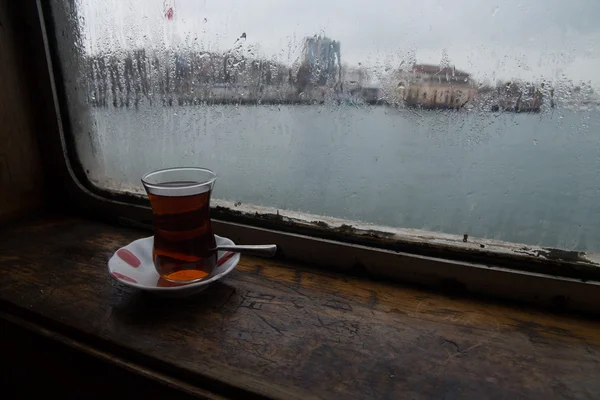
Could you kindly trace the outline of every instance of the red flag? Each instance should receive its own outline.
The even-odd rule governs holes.
[[[174,14],[175,0],[164,0],[163,3],[163,9],[165,18],[170,21],[174,19]]]

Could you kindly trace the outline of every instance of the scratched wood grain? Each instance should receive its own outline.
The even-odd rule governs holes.
[[[600,324],[596,321],[549,313],[534,309],[445,296],[426,291],[319,271],[282,262],[243,257],[236,271],[195,298],[169,300],[158,298],[118,284],[107,275],[106,262],[115,250],[146,233],[75,219],[33,221],[0,232],[0,306],[32,316],[93,339],[117,346],[115,351],[126,350],[179,372],[196,385],[222,381],[243,391],[276,398],[413,399],[439,398],[482,399],[549,399],[600,399]]]

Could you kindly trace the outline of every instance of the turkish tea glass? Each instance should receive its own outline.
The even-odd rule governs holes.
[[[212,230],[210,216],[210,199],[216,176],[210,169],[190,167],[161,169],[142,176],[142,182],[147,193],[152,207],[154,232],[153,261],[160,276],[169,281],[179,283],[188,283],[200,281],[210,276],[216,265],[217,260],[216,241]]]

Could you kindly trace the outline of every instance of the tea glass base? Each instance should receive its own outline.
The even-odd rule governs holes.
[[[209,279],[213,274],[216,268],[217,260],[217,255],[215,254],[214,256],[205,258],[198,263],[188,263],[176,265],[173,265],[173,260],[170,259],[171,263],[167,262],[167,265],[164,264],[165,260],[154,260],[154,265],[156,270],[163,280],[176,284],[186,285],[187,284],[200,282]],[[165,270],[174,271],[166,274],[160,272]]]
[[[207,274],[206,276],[200,278],[189,280],[185,280],[169,279],[167,276],[161,275],[161,278],[169,282],[177,284],[185,285],[187,284],[200,282],[209,279],[211,276],[211,274]]]

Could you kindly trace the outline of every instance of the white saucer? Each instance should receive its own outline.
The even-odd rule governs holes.
[[[160,277],[154,266],[152,258],[153,237],[147,237],[133,242],[115,252],[108,262],[109,273],[113,278],[126,285],[165,296],[176,297],[182,297],[195,294],[207,288],[209,284],[220,279],[233,270],[240,260],[240,254],[236,253],[219,251],[217,266],[208,278],[202,281],[188,284],[179,284],[170,282]],[[234,242],[229,239],[215,235],[217,245],[234,245]]]

